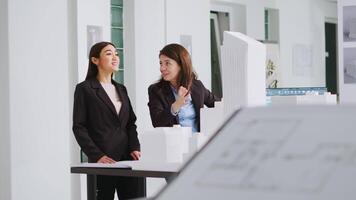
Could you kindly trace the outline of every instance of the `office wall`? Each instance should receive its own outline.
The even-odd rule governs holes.
[[[10,97],[10,149],[11,157],[10,161],[4,161],[11,163],[11,200],[36,199],[46,199],[57,200],[70,199],[70,155],[69,148],[70,135],[69,110],[71,106],[69,102],[68,49],[68,6],[67,1],[56,0],[52,1],[40,0],[27,1],[23,0],[10,0],[8,4],[9,81]]]
[[[124,31],[125,45],[127,48],[125,52],[125,66],[127,66],[125,76],[125,84],[128,88],[138,119],[137,124],[140,132],[152,127],[147,104],[148,100],[148,94],[147,90],[149,85],[157,81],[160,77],[158,54],[165,44],[174,42],[180,43],[181,35],[189,35],[192,39],[192,56],[193,64],[200,78],[209,89],[210,87],[210,42],[209,19],[209,0],[198,0],[194,1],[184,0],[183,2],[178,0],[153,0],[149,1],[141,0],[132,1],[126,0],[124,4],[125,13],[124,18],[125,27]]]
[[[309,1],[311,0],[301,0],[297,1],[291,0],[277,0],[276,4],[280,12],[280,62],[280,76],[281,78],[280,87],[303,87],[316,86],[325,87],[325,29],[324,25],[326,18],[332,18],[337,19],[337,9],[336,4],[321,0]],[[310,63],[310,67],[303,67],[293,62],[293,49],[306,47],[311,50],[312,58]],[[298,59],[298,56],[294,58]]]
[[[246,32],[249,36],[259,40],[264,40],[264,8],[274,8],[279,10],[279,17],[280,65],[277,70],[280,78],[279,87],[296,87],[325,86],[325,32],[324,23],[327,18],[337,19],[337,11],[336,4],[323,0],[301,0],[297,1],[293,0],[270,0],[266,1],[260,0],[212,0],[212,8],[224,11],[229,9],[229,5],[239,4],[246,6]],[[312,63],[310,68],[301,69],[297,67],[293,68],[293,48],[306,47],[311,48],[313,58]],[[236,15],[236,9],[229,11]],[[237,31],[233,29],[231,31]]]
[[[68,132],[72,133],[71,124],[72,126],[72,106],[74,99],[74,92],[75,88],[74,87],[78,82],[79,77],[78,76],[78,56],[77,58],[78,53],[77,48],[78,50],[78,35],[76,34],[78,29],[77,26],[77,0],[68,0],[68,16],[67,20],[68,24],[68,69],[69,83],[68,87],[69,97],[69,115],[68,119],[70,126]],[[84,197],[84,195],[81,195],[81,191],[80,176],[79,176],[75,174],[70,176],[71,200],[78,200]],[[70,139],[69,143],[70,147],[70,162],[71,164],[80,162],[80,149],[77,143],[73,134],[70,134]],[[86,186],[85,183],[82,185]],[[82,176],[86,175],[81,175]]]
[[[0,22],[1,26],[0,31],[0,87],[1,94],[0,103],[0,161],[0,199],[11,199],[11,176],[10,178],[11,171],[10,142],[9,101],[9,72],[8,41],[8,0],[0,0]]]
[[[247,27],[246,20],[247,16],[246,11],[246,5],[238,3],[233,3],[222,1],[211,1],[210,8],[211,11],[213,11],[229,13],[229,21],[230,31],[239,32],[245,34],[247,34],[246,25]],[[221,34],[221,38],[222,36],[224,34]]]
[[[231,14],[229,19],[233,22],[231,27],[231,31],[236,31],[241,32],[249,36],[258,40],[264,40],[264,8],[275,8],[275,0],[211,0],[211,9],[217,11],[228,12]],[[238,7],[242,6],[246,6],[246,16],[241,16],[241,11]],[[237,19],[239,17],[245,19],[245,24]],[[240,31],[245,29],[247,31]],[[243,26],[242,28],[238,26]]]
[[[124,37],[126,49],[125,50],[125,85],[127,86],[128,92],[137,116],[137,123],[139,132],[143,131],[152,126],[150,120],[147,103],[148,101],[148,94],[147,90],[148,86],[159,78],[159,66],[158,53],[165,43],[165,25],[164,16],[165,0],[152,0],[148,1],[144,0],[126,0],[124,3]]]
[[[210,47],[210,4],[208,0],[166,0],[166,13],[167,19],[166,25],[167,43],[181,43],[181,35],[191,36],[192,40],[192,47],[191,49],[193,65],[194,69],[197,71],[199,79],[204,83],[207,88],[211,88],[211,70]]]
[[[87,32],[87,26],[89,25],[102,27],[103,33],[103,40],[107,41],[111,40],[110,34],[111,19],[110,0],[77,0],[77,29],[78,51],[78,82],[84,81],[87,71],[88,65]]]

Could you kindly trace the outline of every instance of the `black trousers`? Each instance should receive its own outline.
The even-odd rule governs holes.
[[[144,182],[144,178],[130,177],[107,176],[98,175],[97,178],[97,200],[113,200],[114,198],[115,190],[117,191],[118,197],[119,200],[123,200],[137,198],[146,196],[145,195],[145,190],[143,186]]]

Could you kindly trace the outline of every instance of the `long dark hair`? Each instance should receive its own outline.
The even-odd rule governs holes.
[[[105,41],[103,42],[99,42],[93,45],[90,50],[89,57],[88,71],[87,72],[86,79],[84,80],[87,80],[97,76],[98,72],[98,66],[92,62],[92,57],[99,58],[100,58],[100,54],[103,48],[104,48],[109,45],[111,45],[115,48],[116,48],[114,44],[110,42],[105,42]]]
[[[181,69],[178,75],[177,82],[177,87],[182,86],[190,90],[191,84],[192,86],[192,81],[197,78],[197,76],[193,69],[192,65],[191,58],[188,51],[182,46],[179,44],[174,43],[166,45],[161,51],[160,50],[159,56],[164,55],[176,61],[177,63],[181,68]],[[162,77],[160,81],[164,81]]]

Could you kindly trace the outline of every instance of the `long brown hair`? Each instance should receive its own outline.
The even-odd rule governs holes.
[[[192,86],[192,81],[197,78],[197,76],[193,69],[192,65],[191,58],[188,51],[182,46],[179,44],[173,43],[167,45],[161,50],[160,51],[159,56],[164,55],[176,61],[177,63],[181,68],[181,69],[178,75],[177,82],[177,87],[182,86],[190,90],[191,84]],[[163,79],[160,80],[163,81]]]
[[[100,58],[100,54],[101,52],[106,46],[111,45],[115,48],[116,48],[114,44],[110,42],[105,42],[99,42],[93,45],[90,50],[89,57],[88,71],[87,72],[86,79],[84,80],[87,80],[97,76],[98,72],[98,66],[92,62],[92,57],[99,58]]]

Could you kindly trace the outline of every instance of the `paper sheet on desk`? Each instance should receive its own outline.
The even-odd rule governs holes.
[[[160,171],[175,172],[179,171],[183,164],[184,163],[176,163],[170,162],[172,163],[166,162],[150,162],[144,161],[138,160],[140,161],[123,161],[117,162],[123,165],[127,165],[132,167],[133,170],[137,170]]]
[[[99,168],[118,168],[129,169],[133,168],[131,166],[120,162],[116,162],[115,164],[93,163],[80,163],[82,164],[78,165],[78,167],[82,167]],[[72,166],[75,167],[77,166]]]

